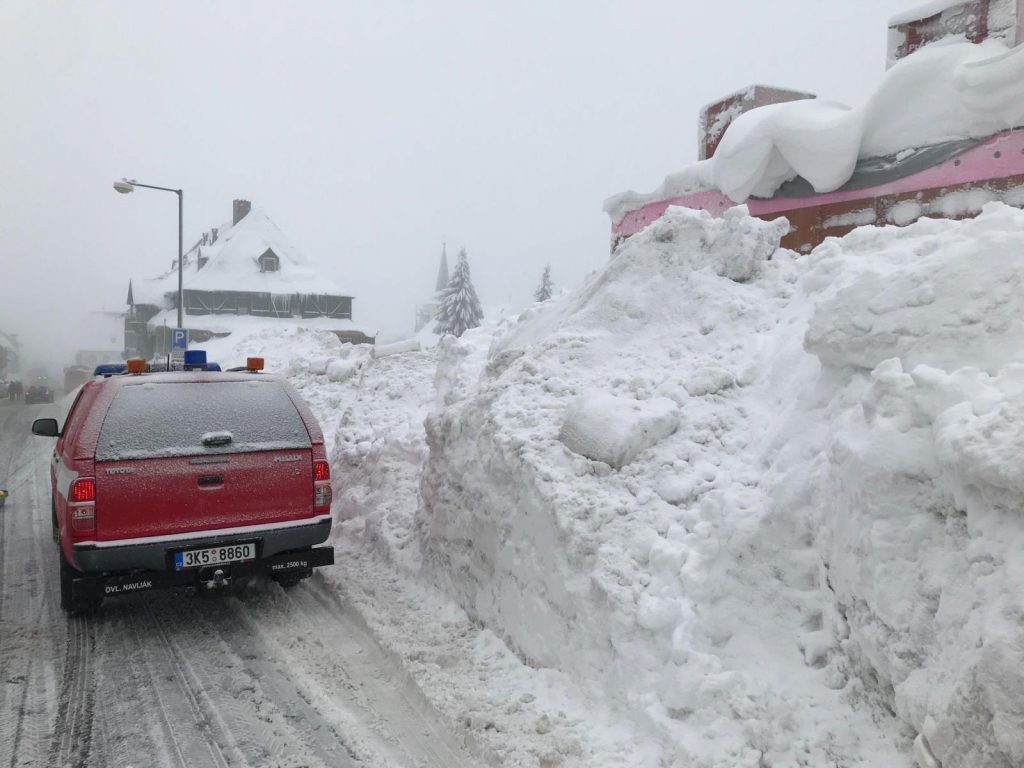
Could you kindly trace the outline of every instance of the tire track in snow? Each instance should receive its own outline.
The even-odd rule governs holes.
[[[0,685],[4,686],[0,700],[0,765],[24,766],[49,764],[52,726],[56,717],[56,672],[60,626],[55,623],[56,612],[46,566],[48,560],[39,539],[41,522],[38,514],[39,500],[48,495],[45,458],[50,447],[45,444],[26,442],[31,418],[38,414],[39,409],[8,405],[0,432],[0,465],[7,471],[2,483],[12,493],[0,517],[0,594]]]
[[[309,701],[335,729],[350,734],[352,747],[358,757],[373,765],[414,766],[418,768],[465,768],[478,764],[468,756],[459,739],[427,701],[400,664],[391,658],[334,596],[324,590],[322,582],[316,577],[285,593],[268,593],[258,596],[250,610],[239,610],[240,619],[246,622],[252,634],[258,636],[274,656],[287,660],[293,684],[301,688]],[[303,616],[301,636],[294,632],[296,616]]]
[[[150,601],[146,599],[143,610],[148,618],[148,638],[156,640],[165,653],[164,657],[170,665],[172,679],[176,682],[192,716],[193,723],[205,744],[213,764],[219,768],[227,768],[232,765],[247,765],[246,761],[217,710],[210,702],[205,686],[193,670],[191,664],[183,655],[176,642],[167,632]],[[142,643],[147,643],[142,637],[141,629],[136,622],[137,635]]]
[[[54,739],[50,754],[50,766],[87,766],[92,738],[92,721],[95,704],[95,690],[92,684],[92,639],[90,635],[90,615],[68,617],[69,633],[61,687],[58,696],[59,706],[54,731]]]
[[[188,658],[187,667],[205,714],[217,718],[218,729],[236,748],[235,758],[247,765],[300,766],[345,766],[346,750],[339,739],[331,738],[322,745],[309,742],[292,713],[290,705],[301,703],[291,683],[268,662],[260,664],[258,655],[246,652],[234,638],[242,633],[225,608],[231,598],[219,595],[209,599],[187,597],[179,601],[154,603],[148,607],[154,623],[166,636],[174,631],[174,639],[170,641],[181,659]]]
[[[270,715],[275,727],[285,731],[277,741],[282,746],[287,746],[289,741],[297,741],[305,747],[300,753],[308,755],[303,765],[314,762],[333,768],[355,768],[356,764],[346,743],[345,736],[325,720],[291,678],[288,670],[282,667],[281,660],[252,628],[253,623],[260,623],[260,619],[249,616],[245,605],[237,600],[231,599],[224,602],[236,621],[224,621],[223,613],[213,616],[205,611],[203,619],[207,627],[218,634],[224,646],[237,661],[240,673],[248,677],[251,683],[267,701],[273,702],[274,710]],[[268,748],[272,754],[281,755],[272,743]]]

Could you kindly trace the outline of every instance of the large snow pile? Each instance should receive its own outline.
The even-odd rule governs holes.
[[[816,521],[823,572],[830,597],[829,644],[843,650],[851,669],[873,680],[900,717],[917,731],[916,756],[922,766],[1015,766],[1024,764],[1024,483],[1024,326],[1020,296],[1024,279],[1024,213],[993,203],[976,219],[960,223],[926,220],[906,229],[863,229],[818,248],[804,281],[815,304],[806,345],[824,364],[817,395],[831,399],[816,415],[828,429],[820,441],[806,438],[784,448],[776,470],[789,476],[779,482],[776,495],[781,511]],[[823,453],[811,463],[794,452],[815,450],[816,442]]]
[[[784,766],[1010,766],[1024,763],[1024,480],[1024,350],[1019,296],[1024,278],[1024,213],[996,204],[966,223],[926,220],[907,228],[861,229],[802,258],[776,249],[780,228],[735,212],[720,220],[677,207],[625,244],[607,268],[574,293],[532,310],[498,337],[478,379],[467,375],[462,343],[452,340],[439,358],[437,408],[426,421],[429,451],[421,482],[420,531],[424,566],[473,618],[502,637],[534,666],[561,670],[637,727],[637,766]]]
[[[286,364],[290,379],[311,406],[323,428],[333,468],[336,566],[319,572],[387,650],[401,661],[410,677],[480,758],[483,765],[537,768],[544,766],[631,766],[638,747],[627,726],[577,689],[573,678],[557,670],[531,668],[491,631],[480,626],[423,576],[418,533],[419,475],[427,452],[424,418],[447,398],[463,399],[479,377],[498,323],[488,323],[457,340],[446,336],[435,349],[420,350],[414,341],[374,348],[342,346],[325,355],[313,337],[284,335],[279,329],[267,333],[281,335],[277,343],[261,338],[274,348],[291,346],[298,355]]]
[[[414,342],[377,348],[341,345],[331,333],[275,327],[221,340],[221,360],[263,353],[309,400],[328,437],[335,491],[337,565],[321,573],[487,765],[709,768],[777,766],[1000,767],[1024,765],[1024,461],[1024,306],[1024,212],[991,203],[977,219],[960,222],[923,220],[907,228],[863,228],[802,258],[776,248],[783,226],[745,217],[741,208],[720,219],[676,208],[626,243],[609,264],[575,291],[422,352]]]
[[[979,138],[1024,124],[1024,47],[1009,49],[999,41],[991,40],[978,44],[959,42],[926,46],[896,63],[885,75],[870,99],[856,109],[822,99],[798,101],[758,108],[739,116],[728,128],[713,156],[670,176],[651,194],[624,193],[606,200],[605,209],[617,222],[628,211],[650,202],[714,188],[739,203],[753,196],[770,198],[783,183],[801,175],[820,193],[839,189],[851,177],[858,158],[877,157],[957,139]]]
[[[224,368],[244,365],[248,356],[260,356],[264,358],[266,371],[276,373],[288,372],[294,360],[295,366],[319,365],[325,367],[329,361],[343,354],[346,347],[333,332],[318,328],[313,324],[296,325],[263,318],[250,318],[255,321],[241,326],[230,335],[201,342],[195,342],[190,346],[207,351],[207,360],[218,362]]]

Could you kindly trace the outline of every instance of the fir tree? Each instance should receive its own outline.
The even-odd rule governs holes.
[[[471,279],[466,252],[463,248],[459,253],[458,258],[447,287],[440,295],[440,305],[437,323],[433,332],[441,335],[450,334],[459,337],[467,330],[478,327],[483,317],[482,309]]]
[[[535,292],[534,297],[537,302],[543,302],[548,300],[552,297],[553,287],[550,275],[550,267],[548,264],[544,269],[541,283]]]

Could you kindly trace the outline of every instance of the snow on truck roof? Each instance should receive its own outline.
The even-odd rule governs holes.
[[[630,211],[654,201],[717,189],[738,204],[751,197],[770,198],[786,183],[802,177],[817,193],[834,192],[851,179],[861,159],[881,157],[949,142],[980,139],[1024,124],[1024,46],[1011,49],[995,39],[976,44],[959,42],[930,44],[897,62],[884,76],[868,101],[856,108],[821,99],[794,101],[752,109],[739,117],[727,128],[714,155],[667,177],[659,188],[647,195],[630,190],[605,200],[604,209],[616,224]]]
[[[205,262],[200,270],[196,254],[186,254],[182,286],[185,290],[254,292],[280,294],[321,294],[344,296],[351,295],[317,270],[309,259],[290,243],[281,231],[260,207],[253,207],[236,225],[226,224],[218,228],[216,242],[198,247]],[[166,294],[177,292],[177,269],[173,268],[157,278],[136,281],[133,287],[136,303],[161,305]],[[274,271],[261,271],[259,259],[269,249],[279,258],[279,268]]]

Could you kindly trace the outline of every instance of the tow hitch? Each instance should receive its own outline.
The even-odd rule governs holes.
[[[230,585],[231,578],[226,575],[223,569],[218,568],[212,573],[212,578],[201,582],[207,590],[221,589]]]

